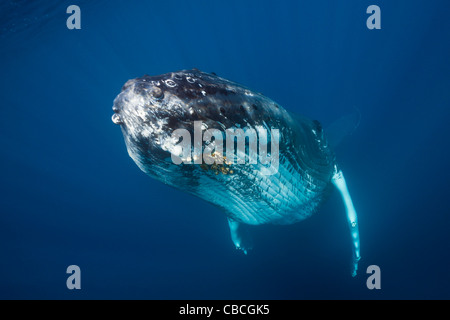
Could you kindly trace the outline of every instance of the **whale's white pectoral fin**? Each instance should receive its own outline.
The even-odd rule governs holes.
[[[231,238],[237,250],[242,250],[244,254],[245,254],[249,253],[247,252],[252,249],[252,241],[247,229],[246,228],[243,224],[231,219],[232,218],[228,218],[228,221],[230,229]]]
[[[360,247],[359,232],[357,214],[352,202],[342,171],[335,167],[335,173],[332,178],[332,182],[334,186],[338,189],[343,199],[346,210],[348,224],[350,229],[353,248],[352,273],[352,277],[356,276],[358,267],[358,263],[361,257],[360,254]]]

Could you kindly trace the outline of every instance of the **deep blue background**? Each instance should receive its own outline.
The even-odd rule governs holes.
[[[450,298],[449,122],[450,86],[449,1],[241,1],[189,1],[8,1],[1,1],[0,19],[0,298],[36,298],[267,299],[380,299]],[[358,130],[336,150],[359,214],[362,256],[359,276],[354,279],[349,275],[350,241],[341,200],[335,192],[320,213],[305,222],[290,226],[266,226],[254,228],[255,249],[247,257],[234,250],[224,215],[213,206],[146,177],[128,157],[120,129],[111,122],[113,100],[126,80],[146,74],[154,75],[194,67],[234,80],[265,94],[290,110],[321,121],[326,126],[357,107],[363,116]],[[74,263],[82,267],[82,291],[69,291],[66,287],[66,267]],[[382,30],[366,29],[366,8],[375,3],[382,9]],[[66,29],[66,7],[78,3],[82,16],[82,30]],[[381,290],[366,289],[366,267],[373,264],[381,266]]]

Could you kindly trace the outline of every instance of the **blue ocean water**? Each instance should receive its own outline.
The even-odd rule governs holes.
[[[0,163],[2,170],[0,188],[0,299],[340,299],[450,299],[450,207],[448,201],[450,116],[450,32],[447,20],[449,5],[445,0],[427,1],[242,1],[37,1],[11,0],[0,3],[0,143]],[[301,223],[289,226],[264,226],[252,228],[255,248],[247,257],[234,250],[225,217],[216,207],[153,180],[142,173],[128,156],[120,129],[111,122],[112,102],[127,79],[194,67],[239,82],[273,99],[289,110],[323,122],[324,127],[356,108],[362,113],[359,127],[336,151],[359,215],[362,258],[357,278],[350,277],[351,245],[342,202],[336,191],[318,214]],[[81,269],[81,290],[66,289],[66,267],[77,264]],[[81,30],[68,30],[66,8],[73,3],[81,7]],[[381,8],[381,30],[368,30],[366,8],[374,3]],[[381,271],[381,290],[368,290],[366,268],[377,264]]]

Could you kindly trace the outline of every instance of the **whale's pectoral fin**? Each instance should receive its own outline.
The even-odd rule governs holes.
[[[360,248],[359,231],[357,218],[357,214],[352,202],[342,171],[335,167],[335,174],[333,175],[332,182],[334,186],[338,189],[343,199],[346,210],[347,220],[350,230],[353,248],[352,271],[352,277],[356,276],[358,267],[358,263],[360,259]]]
[[[232,218],[228,218],[229,228],[230,228],[231,238],[237,250],[242,250],[246,255],[248,251],[252,249],[252,240],[249,234],[247,227],[243,224],[231,219]]]

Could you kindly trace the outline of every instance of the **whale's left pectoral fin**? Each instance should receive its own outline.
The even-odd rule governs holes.
[[[347,220],[350,230],[353,248],[352,271],[352,276],[355,277],[357,273],[358,263],[361,257],[360,254],[360,247],[359,232],[357,214],[355,209],[347,187],[345,179],[342,171],[335,167],[335,172],[333,176],[332,181],[333,185],[337,188],[341,195],[343,199],[346,211],[347,216]]]
[[[244,254],[247,254],[249,250],[251,250],[253,246],[252,245],[252,239],[246,226],[228,217],[228,221],[230,230],[231,238],[237,250],[242,250]]]

